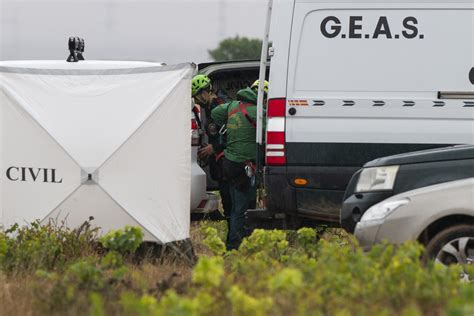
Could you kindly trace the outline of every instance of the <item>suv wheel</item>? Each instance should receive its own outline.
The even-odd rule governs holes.
[[[439,233],[428,243],[423,259],[425,262],[430,259],[434,259],[438,263],[445,265],[457,264],[466,265],[474,265],[474,225],[460,225],[446,229]],[[469,275],[462,275],[463,279],[469,279]]]

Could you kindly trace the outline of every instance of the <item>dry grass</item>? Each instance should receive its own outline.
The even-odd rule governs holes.
[[[184,293],[190,284],[192,269],[189,265],[183,264],[170,263],[154,264],[149,262],[145,262],[139,265],[128,264],[129,272],[121,284],[115,286],[114,290],[116,294],[126,292],[132,292],[138,295],[148,294],[158,298],[167,290],[172,288],[178,293]],[[48,296],[51,291],[51,284],[44,280],[41,280],[34,275],[27,275],[8,277],[0,273],[0,315],[20,315],[24,316],[33,315],[41,315],[50,314],[51,311],[46,311],[42,309],[42,296]],[[71,308],[67,310],[67,315],[82,315],[87,308],[87,305],[79,304],[75,304]],[[113,314],[118,311],[118,306],[110,305],[104,302],[107,311]],[[87,299],[83,303],[88,304]]]
[[[125,292],[131,292],[139,295],[148,294],[158,298],[167,290],[172,288],[178,293],[184,293],[191,283],[192,267],[187,261],[179,260],[162,260],[158,263],[147,259],[138,264],[128,263],[127,265],[129,272],[121,284],[115,286],[114,290],[117,294]],[[43,296],[48,296],[51,291],[51,282],[38,278],[34,272],[8,276],[0,272],[0,316],[7,315],[22,315],[22,316],[51,314],[51,311],[45,311],[42,306],[41,300]],[[192,223],[191,228],[191,238],[197,257],[211,254],[207,248],[202,243],[203,237],[200,231],[200,223]],[[88,311],[88,300],[84,298],[84,304],[76,304],[67,310],[67,315],[82,315]],[[111,314],[117,314],[119,306],[115,305],[110,305],[105,301],[105,309]],[[63,314],[59,312],[56,314]]]
[[[201,224],[198,222],[194,222],[191,224],[190,237],[194,248],[195,254],[199,257],[212,255],[212,252],[204,245],[203,241],[204,237],[203,235],[200,231]]]
[[[32,282],[32,276],[21,276],[8,278],[0,273],[0,315],[34,315],[34,307],[35,296],[31,286]]]
[[[383,311],[388,315],[442,315],[446,310],[450,295],[454,295],[459,289],[456,274],[435,274],[432,280],[427,278],[436,270],[418,271],[422,277],[414,279],[412,272],[419,268],[417,262],[408,260],[404,265],[382,264],[380,278],[371,284],[366,277],[373,269],[378,260],[372,255],[367,256],[353,251],[353,238],[340,229],[320,229],[318,236],[329,242],[321,243],[319,251],[322,258],[316,266],[313,256],[315,236],[309,243],[295,238],[295,233],[285,238],[293,244],[275,253],[280,231],[269,231],[262,235],[256,234],[254,241],[256,248],[224,256],[226,263],[236,263],[236,270],[229,265],[224,266],[226,274],[218,285],[196,285],[196,280],[192,283],[193,266],[171,253],[160,259],[152,258],[127,258],[126,273],[115,279],[111,277],[116,270],[102,266],[100,278],[106,286],[80,288],[82,279],[68,279],[69,270],[63,275],[64,267],[55,270],[60,273],[54,278],[37,276],[33,268],[20,273],[8,275],[0,273],[0,315],[103,315],[93,313],[95,306],[109,315],[117,315],[127,311],[128,298],[132,297],[132,315],[145,315],[141,305],[135,305],[143,299],[151,297],[159,301],[167,293],[166,298],[159,303],[168,301],[168,309],[174,311],[174,315],[182,315],[182,309],[171,309],[183,302],[189,303],[198,298],[207,298],[196,294],[205,294],[213,299],[208,315],[218,315],[231,313],[230,308],[248,307],[243,315],[256,314],[255,310],[278,311],[282,314],[293,315],[297,305],[310,311],[317,307],[326,314],[336,311],[343,305],[342,314],[353,314],[368,315]],[[191,239],[197,257],[213,255],[204,244],[204,235],[201,231],[202,225],[209,232],[209,226],[219,238],[224,239],[227,225],[223,222],[206,222],[191,224]],[[215,275],[219,264],[215,263],[210,265],[200,264],[194,270],[195,276],[205,277]],[[432,292],[425,286],[420,286],[418,294],[410,290],[401,291],[397,285],[400,280],[409,284],[428,284],[434,288]],[[413,256],[414,246],[393,254],[396,262]],[[464,297],[459,306],[460,310],[467,310],[474,294],[474,290],[469,298]],[[351,275],[351,293],[340,283]],[[272,297],[274,306],[269,309],[262,305],[266,297]],[[437,298],[444,288],[451,289],[446,298]],[[177,300],[169,301],[170,288],[178,294]],[[99,292],[99,306],[94,303],[93,291]],[[97,256],[92,262],[92,269],[102,264]],[[73,296],[67,294],[70,285],[77,286]],[[402,302],[400,306],[388,306],[393,301]],[[273,288],[274,283],[281,287],[276,293]],[[302,276],[311,277],[309,282],[302,280]],[[358,298],[356,293],[370,293]],[[403,302],[413,304],[411,313],[411,305],[403,306]],[[387,261],[388,256],[382,255],[383,262]],[[379,300],[371,300],[375,293]],[[235,293],[234,284],[241,292]],[[318,299],[325,305],[318,306]],[[350,267],[346,264],[350,255]],[[390,254],[390,249],[381,254]],[[318,293],[319,288],[327,289]],[[287,269],[289,259],[291,269]],[[454,315],[472,315],[467,313]],[[67,262],[69,268],[72,262]]]

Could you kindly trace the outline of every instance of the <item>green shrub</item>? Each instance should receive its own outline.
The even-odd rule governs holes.
[[[148,295],[138,296],[133,293],[127,292],[122,294],[120,300],[120,304],[122,308],[125,315],[136,315],[140,316],[153,315],[158,315],[158,305],[157,300],[153,297]]]
[[[193,272],[192,281],[196,284],[205,287],[217,287],[221,284],[222,278],[224,274],[224,261],[222,257],[202,257],[198,262]]]
[[[208,236],[209,233],[207,232],[210,227],[214,233],[215,230],[216,234],[215,235],[220,241],[225,243],[225,242],[227,235],[228,229],[227,224],[228,226],[227,221],[205,221],[201,222],[199,231],[204,237]]]
[[[1,232],[0,233],[0,267],[3,267],[3,263],[5,259],[8,249],[7,237],[5,233]]]
[[[452,316],[467,316],[474,315],[474,283],[465,283],[461,285],[461,289],[458,296],[453,299],[450,303],[448,307],[448,311],[447,315]]]
[[[301,290],[304,284],[303,281],[303,275],[300,270],[293,268],[284,268],[274,276],[272,277],[269,286],[270,290],[274,293],[278,292],[282,292],[295,293]]]
[[[204,227],[206,228],[202,230],[202,232],[205,237],[203,241],[204,244],[212,251],[214,255],[221,255],[225,253],[226,249],[226,247],[224,242],[219,236],[219,234],[216,228],[212,227]]]
[[[86,260],[81,260],[69,266],[65,274],[63,281],[69,288],[74,288],[78,290],[99,291],[104,288],[105,283],[104,276],[104,271],[92,259]],[[67,297],[71,299],[73,297]]]
[[[139,228],[126,226],[123,230],[112,231],[100,239],[104,247],[110,251],[101,258],[98,256],[93,256],[85,257],[69,264],[61,275],[44,271],[37,271],[36,275],[44,280],[48,280],[50,284],[49,291],[37,291],[38,303],[40,307],[44,312],[60,311],[66,311],[69,305],[75,302],[90,302],[91,313],[99,314],[103,309],[102,297],[117,299],[118,295],[114,291],[114,286],[120,285],[129,272],[129,270],[123,256],[129,255],[136,251],[142,241],[143,233]]]
[[[149,295],[138,296],[128,292],[121,295],[120,304],[125,315],[138,315],[142,316],[153,315],[174,315],[178,316],[195,315],[208,315],[212,313],[214,302],[213,295],[201,292],[197,294],[194,298],[190,298],[178,295],[174,290],[168,290],[160,301]]]
[[[272,299],[267,297],[263,298],[255,298],[247,294],[236,285],[230,287],[227,293],[227,297],[231,304],[232,315],[251,315],[262,316],[267,314],[271,309],[272,303]]]
[[[71,235],[53,230],[45,231],[34,225],[20,234],[18,228],[0,235],[0,261],[3,268],[8,267],[30,273],[33,267],[41,268],[31,280],[36,286],[40,312],[46,314],[64,314],[73,310],[73,314],[180,315],[405,315],[474,315],[474,284],[459,281],[462,270],[473,272],[473,267],[443,266],[432,262],[424,266],[419,260],[424,248],[413,241],[397,246],[383,243],[364,253],[354,237],[334,229],[317,230],[304,228],[297,231],[257,230],[243,242],[239,250],[225,251],[224,242],[225,235],[219,228],[222,223],[206,223],[200,230],[203,235],[200,239],[214,255],[200,257],[193,269],[184,270],[177,264],[166,266],[167,272],[149,262],[145,265],[133,263],[128,257],[135,252],[143,236],[139,229],[130,227],[112,232],[100,239],[107,251],[105,255],[89,254],[80,250],[67,250],[73,242],[69,241],[64,245],[56,236]],[[18,258],[30,258],[34,263],[24,266],[17,262]],[[39,240],[52,249],[39,250]],[[54,264],[49,261],[57,251],[59,257]],[[62,258],[69,253],[76,259]],[[16,255],[14,260],[7,256]]]
[[[105,315],[105,311],[103,299],[101,295],[93,291],[90,295],[90,304],[91,302],[90,315],[93,316],[103,316]]]
[[[337,229],[333,232],[325,231],[322,239],[319,231],[305,228],[295,232],[255,230],[252,235],[244,240],[239,250],[226,253],[223,257],[201,258],[193,273],[194,287],[189,293],[227,293],[217,298],[224,303],[219,308],[220,313],[230,312],[224,306],[231,306],[231,313],[242,314],[250,311],[233,309],[238,296],[247,301],[247,306],[258,306],[257,302],[264,302],[268,297],[272,297],[271,308],[262,307],[251,311],[255,313],[285,314],[289,313],[308,314],[403,314],[410,315],[439,313],[448,302],[457,296],[460,286],[459,277],[460,267],[448,267],[432,264],[424,267],[420,260],[423,249],[419,244],[411,242],[397,247],[387,244],[378,245],[366,254],[362,251],[353,237],[349,237]],[[215,254],[221,252],[218,231],[208,227],[205,231],[209,249],[216,249]]]
[[[0,269],[8,273],[20,273],[39,269],[48,270],[62,269],[66,263],[71,262],[94,251],[94,241],[97,235],[97,229],[91,229],[89,221],[85,222],[79,229],[69,229],[63,224],[59,225],[55,222],[51,220],[46,224],[40,225],[39,221],[32,222],[30,225],[21,227],[16,224],[0,234]]]
[[[143,232],[139,227],[125,226],[125,228],[117,230],[112,230],[99,239],[103,247],[109,250],[115,251],[123,255],[135,252],[143,241]]]

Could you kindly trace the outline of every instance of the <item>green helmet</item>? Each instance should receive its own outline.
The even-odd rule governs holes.
[[[204,89],[209,88],[207,87],[211,88],[211,81],[209,77],[205,75],[199,74],[195,76],[194,76],[192,80],[192,97],[193,97]]]
[[[268,94],[269,87],[269,83],[266,79],[264,82],[264,92]],[[259,80],[257,80],[251,85],[251,89],[256,90],[258,89],[259,84]]]

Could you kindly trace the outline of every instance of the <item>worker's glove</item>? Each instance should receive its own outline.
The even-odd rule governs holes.
[[[202,168],[206,167],[209,163],[209,161],[208,157],[204,157],[204,156],[200,154],[200,151],[207,146],[209,145],[205,143],[204,142],[201,146],[201,147],[198,152],[198,156],[197,159],[198,165]]]
[[[203,160],[206,159],[208,159],[213,153],[214,155],[214,150],[212,145],[210,144],[207,145],[199,149],[198,153],[198,157]]]

